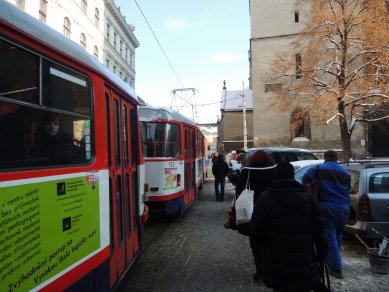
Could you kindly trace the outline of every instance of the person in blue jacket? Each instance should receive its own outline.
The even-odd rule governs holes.
[[[314,166],[309,169],[303,177],[302,180],[304,186],[310,186],[315,180],[318,186],[318,199],[321,204],[325,219],[325,227],[329,242],[329,250],[326,258],[326,262],[329,268],[329,273],[338,278],[343,278],[340,249],[341,247],[344,228],[348,221],[350,197],[349,193],[351,176],[347,171],[337,163],[337,152],[330,150],[324,153],[324,163],[318,166]]]

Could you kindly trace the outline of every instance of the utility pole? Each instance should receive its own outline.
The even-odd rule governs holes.
[[[246,107],[245,100],[244,85],[244,81],[242,81],[242,89],[243,107],[243,147],[246,152],[247,150],[247,131],[246,114]]]

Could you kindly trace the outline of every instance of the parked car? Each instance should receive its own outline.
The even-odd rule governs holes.
[[[309,151],[305,149],[299,148],[294,148],[272,147],[262,147],[260,148],[250,148],[247,152],[247,160],[251,158],[249,157],[254,153],[259,150],[262,150],[271,154],[276,163],[280,163],[279,162],[284,160],[292,162],[292,161],[307,160],[318,160],[318,158],[314,154]]]
[[[369,161],[353,162],[347,164],[340,164],[351,173],[351,189],[348,191],[351,197],[349,221],[345,228],[345,233],[357,234],[361,237],[368,239],[382,239],[383,235],[389,236],[389,162]],[[291,162],[295,168],[295,179],[301,183],[302,177],[310,167],[324,161],[301,161]]]
[[[345,230],[348,233],[357,234],[362,237],[370,239],[382,239],[382,235],[378,234],[376,231],[386,236],[389,236],[389,162],[382,162],[373,161],[361,163],[352,163],[343,166],[351,173],[351,188],[349,192],[351,196],[350,211],[349,221]]]

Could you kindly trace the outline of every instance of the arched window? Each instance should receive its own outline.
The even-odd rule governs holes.
[[[99,27],[100,16],[99,15],[99,11],[96,7],[95,12],[95,23],[96,27]]]
[[[87,44],[86,43],[86,37],[84,33],[81,33],[80,38],[80,45],[84,48],[86,48]]]
[[[98,47],[96,46],[94,46],[94,55],[97,59],[98,57]]]
[[[63,32],[66,37],[70,38],[71,28],[71,24],[69,18],[65,17],[64,20]]]
[[[295,140],[310,140],[311,138],[311,134],[310,117],[308,112],[303,108],[297,108],[292,112],[291,117],[291,125],[292,139]]]

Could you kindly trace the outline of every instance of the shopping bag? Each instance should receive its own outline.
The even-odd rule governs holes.
[[[250,222],[253,210],[253,202],[254,192],[253,190],[245,189],[241,194],[236,201],[235,207],[236,213],[236,223],[237,225]]]
[[[236,223],[237,225],[250,222],[253,210],[254,201],[254,190],[250,190],[249,185],[249,177],[250,173],[249,171],[246,186],[246,187],[242,192],[236,201],[235,205],[236,215]]]
[[[234,197],[231,204],[224,221],[224,227],[227,229],[237,230],[236,221],[236,213],[235,208],[236,198],[234,195]]]

